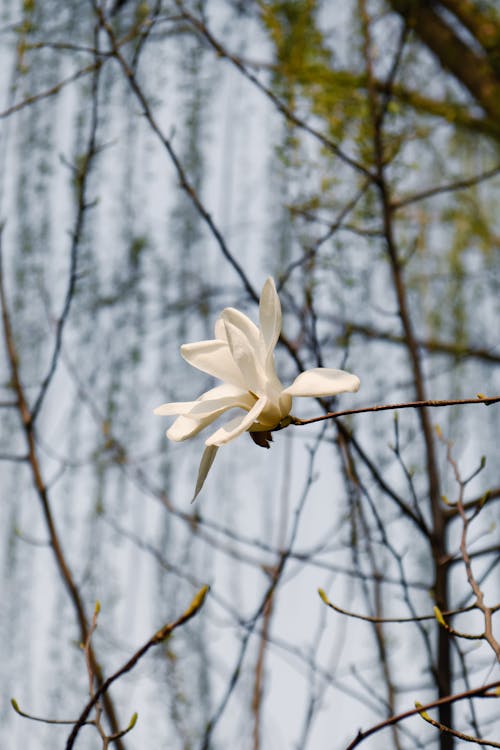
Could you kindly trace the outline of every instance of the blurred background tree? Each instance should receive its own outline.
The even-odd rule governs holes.
[[[159,628],[176,619],[202,584],[212,585],[203,609],[113,685],[104,701],[103,725],[116,734],[137,710],[139,722],[116,746],[191,748],[348,748],[363,730],[422,703],[444,698],[435,716],[442,732],[418,715],[357,740],[368,747],[452,749],[456,733],[496,742],[500,731],[496,702],[481,697],[446,700],[499,679],[496,644],[487,615],[479,602],[463,559],[470,555],[474,580],[495,607],[498,587],[498,406],[474,405],[362,414],[279,431],[267,453],[243,436],[222,451],[195,506],[189,505],[203,440],[171,445],[152,409],[162,402],[193,399],[211,383],[180,360],[179,344],[212,337],[213,322],[224,306],[238,306],[256,320],[258,295],[267,274],[275,277],[283,306],[285,342],[277,352],[278,371],[285,384],[306,367],[342,367],[361,376],[360,394],[298,405],[299,417],[382,403],[499,395],[499,218],[500,14],[495,0],[383,0],[175,1],[76,2],[2,0],[1,206],[4,355],[0,368],[2,582],[1,743],[24,748],[63,746],[71,729],[23,719],[7,703],[12,694],[30,715],[76,721],[88,699],[88,675],[80,645],[88,636],[95,600],[102,602],[90,663],[98,685]],[[93,728],[83,728],[75,744],[83,748],[105,746]],[[490,635],[472,642],[454,633]],[[331,611],[327,603],[363,617]]]

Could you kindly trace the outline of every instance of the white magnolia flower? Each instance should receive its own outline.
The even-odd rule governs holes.
[[[214,459],[217,449],[248,430],[258,445],[269,447],[270,431],[293,421],[290,413],[294,396],[334,396],[340,393],[358,391],[360,384],[359,378],[340,369],[316,368],[301,373],[286,389],[278,379],[275,369],[274,350],[280,335],[282,318],[280,301],[272,278],[267,278],[261,294],[259,309],[260,329],[244,314],[233,308],[226,308],[215,323],[215,339],[182,345],[181,354],[188,363],[200,370],[221,380],[223,384],[203,393],[196,401],[167,403],[154,410],[155,415],[178,416],[166,434],[172,441],[183,441],[196,435],[228,410],[237,408],[240,412],[209,436],[205,443],[207,447],[202,458],[195,495],[199,492]]]

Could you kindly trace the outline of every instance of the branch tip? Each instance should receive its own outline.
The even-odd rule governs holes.
[[[434,605],[433,610],[434,614],[439,624],[446,629],[448,629],[448,626],[445,620],[439,607],[435,606]]]
[[[318,593],[322,601],[327,605],[331,604],[330,603],[328,598],[325,592],[322,588],[318,588]]]
[[[137,722],[138,718],[138,713],[136,712],[134,712],[131,718],[127,728],[127,731],[129,731],[134,727]]]
[[[431,718],[427,712],[423,710],[419,710],[419,714],[425,721],[432,722]],[[422,708],[422,704],[420,702],[416,701],[415,702],[415,708],[420,709]]]
[[[202,606],[207,595],[210,589],[210,585],[204,585],[197,593],[194,597],[191,603],[188,608],[185,612],[183,617],[189,617],[197,611]]]

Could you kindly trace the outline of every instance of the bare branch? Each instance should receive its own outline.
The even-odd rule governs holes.
[[[356,737],[344,750],[352,750],[363,742],[367,738],[394,724],[398,723],[419,713],[444,705],[448,705],[471,697],[486,698],[493,698],[498,699],[498,696],[490,691],[494,690],[500,686],[500,680],[462,692],[443,697],[437,700],[406,711],[391,717],[373,726],[369,729],[365,731],[359,731]]]
[[[203,605],[210,586],[203,586],[197,593],[186,610],[177,620],[167,624],[161,628],[139,649],[134,654],[125,664],[103,682],[87,704],[79,718],[75,724],[66,744],[66,750],[71,750],[78,734],[83,725],[85,724],[90,712],[100,698],[105,695],[112,684],[123,675],[131,670],[139,661],[152,647],[161,643],[176,629],[183,625],[195,616]]]
[[[292,424],[299,426],[323,421],[329,419],[335,419],[344,416],[363,413],[377,412],[391,410],[397,410],[410,408],[421,409],[428,407],[434,408],[438,407],[462,405],[473,404],[479,404],[490,405],[500,402],[500,396],[492,397],[479,397],[467,399],[437,400],[424,400],[382,405],[377,405],[370,407],[364,407],[336,412],[330,412],[324,415],[307,419],[293,418]]]

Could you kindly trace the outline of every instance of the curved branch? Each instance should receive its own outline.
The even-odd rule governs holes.
[[[66,750],[73,748],[75,740],[81,728],[86,722],[91,710],[102,696],[105,696],[111,684],[134,667],[150,648],[164,641],[175,629],[184,624],[197,614],[203,605],[210,586],[204,585],[197,593],[184,613],[175,621],[167,624],[160,629],[120,668],[103,682],[87,704],[75,725],[68,739],[66,746]]]
[[[498,699],[497,694],[488,692],[494,690],[500,686],[500,680],[459,693],[447,696],[431,702],[409,710],[393,716],[373,726],[364,732],[360,730],[355,738],[344,750],[352,750],[363,742],[367,738],[384,729],[425,711],[444,705],[448,705],[468,698],[475,697],[493,698]]]

